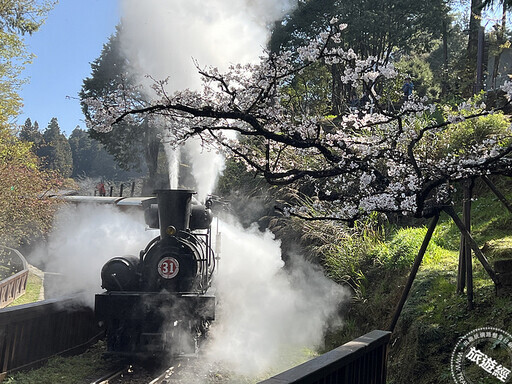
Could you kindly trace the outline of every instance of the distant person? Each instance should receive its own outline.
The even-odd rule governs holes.
[[[404,101],[408,99],[412,94],[414,86],[413,82],[412,82],[410,77],[405,78],[405,82],[402,88],[404,96]]]
[[[106,196],[106,192],[105,187],[103,182],[101,182],[97,184],[97,189],[100,197],[101,196]]]

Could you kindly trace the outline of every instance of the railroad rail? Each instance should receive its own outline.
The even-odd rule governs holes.
[[[170,367],[161,372],[148,371],[140,366],[126,365],[127,366],[118,367],[103,375],[97,379],[89,383],[92,384],[103,384],[116,383],[120,384],[125,382],[133,384],[133,383],[156,384],[165,384],[169,382],[171,376],[174,372],[175,367]]]
[[[4,308],[13,302],[17,298],[25,293],[29,272],[28,267],[28,263],[19,251],[15,249],[3,246],[0,246],[0,251],[12,254],[11,258],[16,259],[21,268],[20,271],[9,277],[0,281],[0,308]]]
[[[95,380],[90,383],[91,384],[107,384],[113,382],[117,379],[124,373],[128,371],[129,367],[128,365],[126,366],[118,367],[107,373],[102,375],[102,376]]]

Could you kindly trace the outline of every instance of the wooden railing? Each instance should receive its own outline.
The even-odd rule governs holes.
[[[385,384],[386,380],[387,348],[390,338],[391,332],[386,331],[374,330],[327,353],[264,381],[258,384]]]
[[[10,252],[15,258],[19,258],[19,262],[22,267],[20,271],[9,277],[0,281],[0,308],[4,308],[11,303],[17,298],[25,293],[29,271],[27,262],[20,252],[12,248],[1,246],[4,252]]]
[[[70,354],[83,351],[86,347],[99,338],[103,333],[95,320],[93,310],[78,303],[74,297],[41,301],[35,303],[0,309],[0,381],[5,377],[7,373],[30,367],[37,366],[51,357],[58,354]]]

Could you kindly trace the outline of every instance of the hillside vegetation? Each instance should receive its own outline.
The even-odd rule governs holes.
[[[447,215],[442,215],[392,337],[389,350],[388,383],[430,383],[451,382],[450,359],[458,338],[479,327],[490,326],[510,331],[512,315],[512,296],[497,297],[493,283],[479,262],[473,257],[474,289],[474,309],[469,311],[466,295],[456,292],[457,282],[458,250],[460,239],[459,231]],[[329,335],[326,350],[334,347],[374,329],[387,329],[407,279],[410,268],[426,232],[426,226],[406,226],[385,224],[381,226],[377,236],[369,235],[367,229],[362,237],[351,238],[347,248],[342,241],[336,246],[349,251],[349,256],[341,252],[336,256],[332,252],[324,259],[326,271],[336,279],[350,281],[355,289],[354,298],[346,315],[344,329]],[[483,183],[477,185],[475,198],[472,204],[472,234],[491,264],[497,259],[512,258],[512,216]],[[500,180],[500,188],[510,202],[512,197],[510,181]],[[358,242],[359,255],[350,254],[354,242]]]

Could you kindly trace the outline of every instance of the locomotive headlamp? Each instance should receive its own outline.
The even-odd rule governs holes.
[[[173,225],[167,227],[166,232],[168,235],[172,236],[176,234],[176,229]]]

